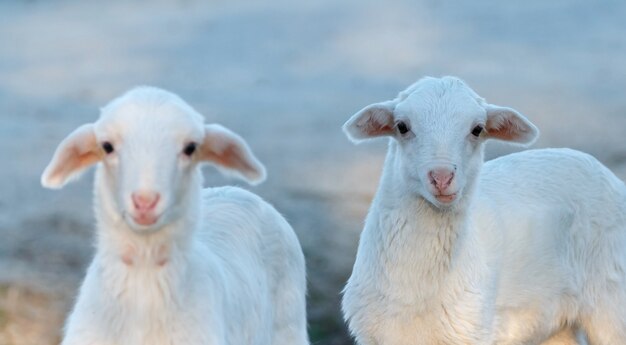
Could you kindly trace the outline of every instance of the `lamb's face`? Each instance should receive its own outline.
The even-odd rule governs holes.
[[[482,147],[486,139],[495,139],[522,144],[531,144],[539,134],[537,128],[513,109],[495,106],[487,103],[458,78],[446,77],[440,79],[426,78],[419,81],[402,93],[395,100],[369,105],[356,114],[344,125],[344,131],[354,142],[375,137],[387,136],[396,141],[396,159],[392,164],[401,185],[406,186],[406,190],[427,200],[435,206],[441,208],[448,208],[459,202],[468,186],[475,181],[483,160]]]
[[[473,181],[482,162],[482,147],[485,137],[485,129],[487,120],[486,111],[471,94],[464,92],[449,92],[442,95],[433,94],[429,89],[423,89],[410,94],[407,98],[396,105],[394,112],[394,129],[393,138],[397,141],[398,163],[404,185],[413,192],[418,194],[438,207],[448,207],[455,204],[462,196],[468,181]]]
[[[102,118],[93,126],[97,142],[102,154],[102,168],[99,178],[101,185],[97,191],[110,209],[109,211],[120,217],[135,230],[153,230],[181,217],[185,206],[188,205],[189,188],[197,188],[196,159],[198,147],[204,142],[204,128],[201,118],[190,110],[171,102],[157,105],[140,103],[132,100],[125,102],[117,102],[103,109]]]
[[[51,188],[59,188],[93,163],[101,162],[96,182],[99,209],[110,219],[122,221],[138,232],[155,231],[180,218],[190,207],[200,187],[200,177],[197,167],[198,163],[207,162],[217,165],[221,170],[238,176],[251,183],[261,182],[265,176],[265,169],[238,135],[219,125],[204,125],[202,117],[178,97],[165,91],[153,88],[138,88],[113,101],[103,108],[100,119],[95,123],[81,126],[67,137],[59,146],[52,160],[42,176],[42,185]]]

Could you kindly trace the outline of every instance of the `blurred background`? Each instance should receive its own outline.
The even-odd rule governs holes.
[[[535,147],[573,147],[595,155],[623,179],[626,175],[626,1],[529,0],[516,2],[489,0],[461,2],[428,0],[358,1],[289,1],[165,0],[157,1],[1,0],[0,5],[0,303],[0,345],[57,345],[62,325],[93,252],[91,173],[60,191],[42,190],[38,179],[58,143],[78,125],[96,120],[100,106],[133,86],[143,84],[159,86],[179,94],[211,121],[219,122],[241,134],[268,168],[269,178],[263,185],[249,189],[273,203],[289,220],[299,235],[308,263],[310,337],[316,345],[351,345],[339,310],[340,292],[350,272],[364,217],[377,185],[386,146],[384,140],[358,146],[351,145],[339,129],[348,117],[367,104],[388,99],[422,76],[457,75],[492,103],[516,108],[537,124],[543,134]],[[206,168],[207,185],[238,183],[221,177],[212,168]],[[489,144],[488,158],[511,152],[511,147]]]

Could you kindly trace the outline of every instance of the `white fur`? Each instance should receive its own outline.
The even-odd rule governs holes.
[[[531,144],[539,133],[534,126],[513,109],[489,105],[458,78],[424,78],[400,94],[395,100],[365,107],[347,122],[344,129],[352,140],[381,136],[391,137],[382,178],[365,223],[353,272],[345,288],[342,307],[350,329],[360,345],[452,344],[577,344],[576,332],[582,328],[594,345],[626,344],[626,185],[590,155],[567,149],[532,150],[505,156],[483,164],[483,143],[489,138]],[[452,202],[441,202],[428,178],[428,171],[441,166],[455,170],[455,178],[444,194],[455,195]],[[410,124],[411,131],[401,136],[397,124],[400,120]],[[477,138],[470,133],[478,123],[486,128]]]
[[[75,306],[67,321],[62,345],[269,345],[308,345],[305,309],[305,269],[303,253],[292,228],[274,208],[255,195],[234,186],[201,190],[202,179],[199,164],[206,161],[252,182],[260,182],[266,173],[241,137],[218,125],[203,125],[201,116],[177,96],[159,89],[143,87],[132,90],[104,107],[99,121],[81,127],[62,142],[42,177],[44,186],[58,188],[92,164],[98,162],[95,180],[95,210],[97,222],[96,254],[88,270]],[[161,198],[156,207],[158,221],[151,226],[134,223],[131,193],[138,190],[148,190],[160,193]],[[190,158],[182,152],[191,141],[199,146]],[[101,146],[105,141],[113,144],[115,151],[106,155]]]

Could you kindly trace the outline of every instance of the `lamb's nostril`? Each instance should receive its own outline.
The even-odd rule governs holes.
[[[433,184],[438,190],[442,191],[448,187],[451,184],[454,177],[454,171],[447,169],[443,169],[435,169],[429,172],[429,176],[431,184]]]
[[[155,208],[160,198],[160,194],[156,192],[148,191],[138,191],[131,194],[132,201],[135,208],[140,211],[149,211]]]

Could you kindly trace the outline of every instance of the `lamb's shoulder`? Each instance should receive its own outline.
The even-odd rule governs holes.
[[[267,204],[259,197],[252,193],[238,187],[226,186],[227,187],[209,188],[202,190],[202,205],[201,210],[200,235],[212,237],[216,239],[227,240],[252,240],[257,241],[263,230],[262,224],[267,216]]]
[[[259,257],[264,260],[268,257],[288,255],[282,259],[289,261],[295,260],[299,262],[304,261],[298,240],[293,230],[281,214],[270,204],[255,194],[241,188],[230,186],[204,189],[202,196],[203,205],[202,226],[203,237],[209,241],[221,241],[224,248],[229,248],[233,246],[250,251],[259,251]]]
[[[527,200],[541,199],[547,202],[561,202],[573,199],[615,197],[611,195],[606,195],[606,191],[617,191],[623,195],[626,188],[623,183],[609,170],[591,155],[571,149],[561,148],[557,149],[541,149],[524,151],[500,157],[485,163],[480,175],[481,191],[489,196],[504,200],[511,200],[518,203],[523,203]]]
[[[586,234],[584,224],[592,222],[606,228],[611,228],[623,222],[623,210],[626,206],[626,186],[609,170],[593,157],[579,151],[568,149],[541,149],[525,151],[501,157],[486,163],[480,175],[479,189],[477,195],[479,207],[491,205],[491,214],[500,221],[499,227],[509,245],[507,250],[522,254],[533,248],[537,250],[550,248],[559,244],[572,233],[577,231],[582,235]],[[521,248],[525,244],[530,246]]]
[[[202,201],[205,213],[211,213],[214,209],[225,206],[230,206],[234,211],[250,213],[250,212],[254,212],[267,205],[265,201],[255,194],[242,188],[234,186],[224,186],[220,187],[206,188],[202,190]]]

